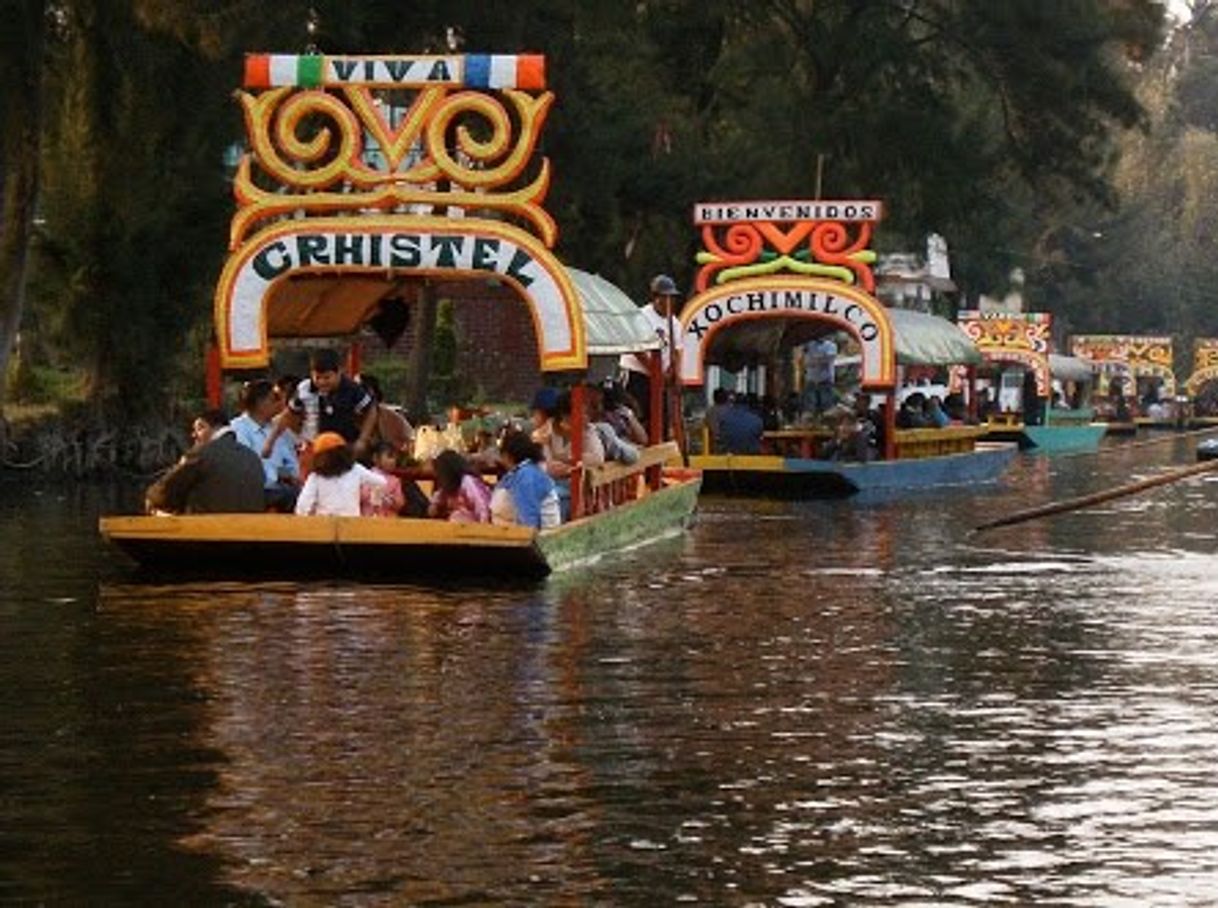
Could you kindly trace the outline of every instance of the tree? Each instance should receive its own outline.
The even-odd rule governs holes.
[[[1037,262],[1030,275],[1034,298],[1057,313],[1064,327],[1078,331],[1174,334],[1178,342],[1177,373],[1185,375],[1189,345],[1194,336],[1218,336],[1218,313],[1211,304],[1218,277],[1213,249],[1218,237],[1218,215],[1212,201],[1218,194],[1218,124],[1214,99],[1218,91],[1218,3],[1194,3],[1194,17],[1174,33],[1162,53],[1140,72],[1136,90],[1148,115],[1148,130],[1122,135],[1120,162],[1114,172],[1115,209],[1081,206],[1059,212],[1056,225],[1046,231]]]
[[[230,97],[246,49],[359,53],[436,51],[458,34],[471,51],[546,53],[550,83],[558,97],[542,145],[555,167],[549,206],[562,227],[560,255],[639,292],[656,270],[691,274],[695,237],[688,210],[699,198],[810,196],[817,155],[828,160],[827,194],[885,197],[890,215],[880,242],[898,246],[934,228],[948,236],[965,282],[980,287],[1041,241],[1063,205],[1107,202],[1118,133],[1140,121],[1141,109],[1130,88],[1131,75],[1157,43],[1163,10],[1150,0],[702,0],[605,3],[598,0],[539,0],[523,3],[290,0],[269,6],[237,0],[58,0],[46,76],[46,107],[41,130],[46,240],[39,251],[47,288],[37,303],[67,356],[87,369],[95,408],[127,417],[155,408],[195,326],[206,324],[232,206],[221,165],[222,151],[241,136],[238,112]],[[25,15],[38,3],[0,0]],[[30,40],[21,53],[41,60]]]
[[[45,0],[0,0],[0,20],[7,24],[0,36],[0,214],[0,384],[0,417],[3,413],[9,362],[24,309],[28,281],[30,238],[33,227],[38,193],[43,111],[43,56],[48,15]]]

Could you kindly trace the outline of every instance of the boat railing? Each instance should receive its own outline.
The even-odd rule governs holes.
[[[638,499],[651,491],[657,490],[660,485],[660,469],[666,464],[680,457],[680,451],[675,441],[640,448],[638,460],[631,464],[616,462],[584,469],[584,515],[601,512]]]

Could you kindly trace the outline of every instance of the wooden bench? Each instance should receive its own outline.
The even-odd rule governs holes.
[[[1005,429],[1012,429],[1023,425],[1023,417],[1021,413],[1014,411],[1004,411],[991,414],[988,420],[991,427]]]
[[[632,464],[613,462],[584,470],[583,487],[584,492],[583,511],[585,515],[602,511],[639,498],[649,490],[659,489],[661,467],[680,456],[680,451],[675,441],[669,441],[661,444],[640,448],[638,460]]]

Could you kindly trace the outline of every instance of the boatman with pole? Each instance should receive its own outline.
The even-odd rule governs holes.
[[[624,375],[626,389],[638,403],[640,420],[650,427],[654,401],[663,400],[664,423],[667,430],[671,418],[667,412],[669,406],[662,387],[674,379],[674,342],[678,329],[678,317],[680,313],[680,292],[673,278],[666,274],[658,274],[650,281],[650,301],[640,311],[661,341],[660,375],[656,375],[646,356],[631,354],[623,355],[620,362]],[[655,438],[653,443],[661,439]]]

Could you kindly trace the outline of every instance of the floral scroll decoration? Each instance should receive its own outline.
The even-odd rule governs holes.
[[[549,92],[532,93],[517,88],[477,90],[452,82],[394,89],[392,106],[373,93],[379,86],[358,83],[321,85],[309,88],[286,84],[259,92],[239,91],[250,150],[239,161],[233,184],[238,207],[230,229],[231,250],[274,221],[293,216],[415,212],[444,214],[493,212],[493,218],[514,220],[552,248],[557,238],[557,226],[543,205],[552,178],[548,158],[532,166],[538,140],[554,96]]]
[[[1203,369],[1218,370],[1218,338],[1199,338],[1194,343],[1194,370],[1199,371]]]
[[[974,310],[960,313],[958,324],[983,353],[989,355],[1015,351],[1022,351],[1047,357],[1051,349],[1051,316],[1046,313],[1031,313],[1020,315],[1001,313],[983,313]]]
[[[968,309],[958,314],[958,325],[974,343],[987,361],[995,363],[1018,363],[1029,369],[1035,376],[1038,396],[1046,397],[1051,393],[1051,379],[1048,356],[1051,350],[1051,315],[1047,313],[991,313]]]
[[[1080,335],[1072,338],[1072,351],[1075,355],[1090,359],[1098,363],[1114,362],[1127,364],[1135,374],[1158,375],[1171,370],[1173,363],[1172,338],[1163,336],[1111,335]]]
[[[1203,386],[1212,381],[1218,380],[1218,338],[1199,338],[1194,341],[1194,359],[1193,372],[1187,382],[1188,393],[1195,396],[1201,393]]]
[[[834,279],[860,287],[869,293],[875,293],[875,281],[872,266],[876,260],[876,253],[869,248],[872,236],[872,222],[823,220],[795,222],[785,227],[774,221],[744,221],[727,224],[703,224],[702,229],[703,249],[695,256],[700,268],[696,277],[696,289],[701,292],[715,285],[738,279],[763,276],[783,272]]]
[[[1080,335],[1072,338],[1071,346],[1073,354],[1092,360],[1104,371],[1119,373],[1123,371],[1136,377],[1145,376],[1162,378],[1167,393],[1175,393],[1172,338],[1164,336],[1112,335]]]

